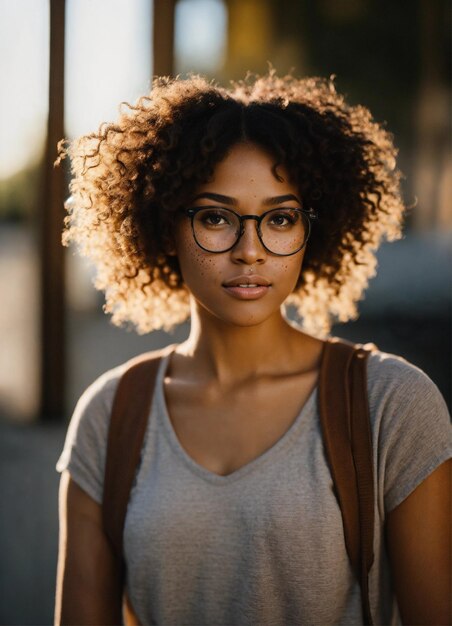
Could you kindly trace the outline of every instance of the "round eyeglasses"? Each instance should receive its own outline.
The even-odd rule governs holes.
[[[244,232],[244,220],[255,220],[257,233],[260,241],[264,248],[272,254],[279,256],[289,256],[301,251],[307,242],[311,231],[311,224],[310,219],[317,217],[312,209],[292,208],[278,208],[267,211],[260,215],[241,215],[230,209],[216,206],[201,206],[187,209],[183,211],[191,220],[192,231],[195,241],[199,247],[208,252],[215,253],[221,253],[229,251],[238,243]]]

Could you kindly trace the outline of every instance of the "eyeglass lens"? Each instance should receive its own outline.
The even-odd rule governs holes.
[[[286,208],[272,210],[267,212],[260,224],[260,233],[263,244],[270,252],[283,255],[291,254],[299,250],[304,244],[309,232],[308,218],[299,210]],[[193,217],[193,229],[195,238],[198,244],[207,251],[216,252],[221,252],[232,248],[240,237],[240,220],[236,214],[228,209],[218,208],[206,208],[198,211]]]

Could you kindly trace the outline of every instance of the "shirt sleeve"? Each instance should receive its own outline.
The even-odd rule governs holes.
[[[68,470],[73,480],[92,498],[100,504],[102,500],[107,441],[110,415],[114,396],[120,375],[119,368],[108,372],[95,381],[82,395],[77,404],[71,419],[67,433],[63,450],[56,466],[58,472]]]
[[[377,471],[382,503],[386,514],[395,508],[440,465],[452,456],[452,429],[450,417],[446,404],[438,388],[428,376],[420,369],[398,357],[379,353],[369,361],[369,404],[375,420],[374,433],[377,442],[373,449],[377,451]]]

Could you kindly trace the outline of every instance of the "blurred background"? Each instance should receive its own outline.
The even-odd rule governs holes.
[[[399,354],[428,372],[451,406],[452,160],[450,149],[451,58],[450,41],[451,13],[447,0],[207,0],[0,0],[0,78],[2,87],[0,125],[0,449],[2,504],[0,535],[0,624],[50,624],[52,620],[57,543],[57,476],[54,467],[60,451],[71,412],[79,395],[99,374],[138,353],[184,339],[189,329],[185,324],[172,334],[158,333],[142,336],[113,327],[102,311],[102,297],[92,287],[93,270],[60,242],[68,177],[67,166],[53,169],[57,140],[96,130],[100,123],[116,119],[120,101],[132,102],[149,91],[152,75],[200,72],[225,84],[250,72],[266,72],[269,61],[280,74],[335,76],[337,87],[354,104],[368,105],[377,120],[386,123],[400,151],[400,166],[404,173],[403,190],[409,209],[402,241],[383,245],[379,254],[379,271],[360,306],[359,320],[334,327],[333,334],[358,341],[374,341],[382,350]]]

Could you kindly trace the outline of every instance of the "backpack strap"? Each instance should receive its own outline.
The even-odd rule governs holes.
[[[163,350],[147,353],[130,360],[119,382],[113,402],[108,435],[102,508],[103,526],[119,561],[123,562],[123,532],[128,502],[140,459],[143,442],[153,397],[156,378],[161,359],[171,353],[175,346],[171,345]]]
[[[374,559],[373,550],[374,522],[374,496],[372,438],[368,404],[366,366],[367,358],[370,351],[376,347],[369,344],[364,346],[352,344],[332,337],[325,343],[319,380],[319,412],[325,450],[333,480],[335,493],[339,503],[342,515],[346,548],[352,567],[360,584],[364,623],[371,626],[372,622],[369,599],[368,574]]]

